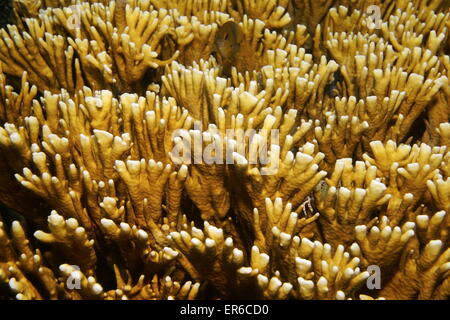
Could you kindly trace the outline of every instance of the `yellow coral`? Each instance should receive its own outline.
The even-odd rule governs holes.
[[[450,295],[450,123],[449,1],[409,1],[187,0],[119,0],[115,1],[45,0],[37,1],[13,0],[15,23],[0,30],[0,299],[356,299],[448,299]],[[377,268],[381,273],[381,286],[376,290],[367,282]]]

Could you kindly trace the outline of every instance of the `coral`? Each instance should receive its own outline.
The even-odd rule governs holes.
[[[39,0],[14,0],[2,10],[0,36],[0,299],[135,299],[140,300],[157,299],[450,299],[450,29],[450,13],[448,0],[421,1],[179,0]]]

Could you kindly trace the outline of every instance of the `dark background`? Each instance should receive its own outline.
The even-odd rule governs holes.
[[[0,0],[0,28],[1,28],[5,27],[8,23],[12,23],[13,19],[12,14],[12,6],[11,4],[12,0]]]

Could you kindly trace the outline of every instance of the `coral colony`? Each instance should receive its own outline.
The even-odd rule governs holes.
[[[13,0],[2,2],[0,41],[0,299],[398,299],[448,299],[450,295],[450,35],[450,1],[443,0],[356,1],[352,0],[119,0],[115,1]],[[185,314],[210,313],[191,306]]]

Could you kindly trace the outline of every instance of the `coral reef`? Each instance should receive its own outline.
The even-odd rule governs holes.
[[[0,299],[401,299],[448,299],[450,295],[450,35],[449,1],[441,0],[364,1],[240,0],[76,0],[13,0],[11,14],[1,22],[13,22],[0,30]]]

